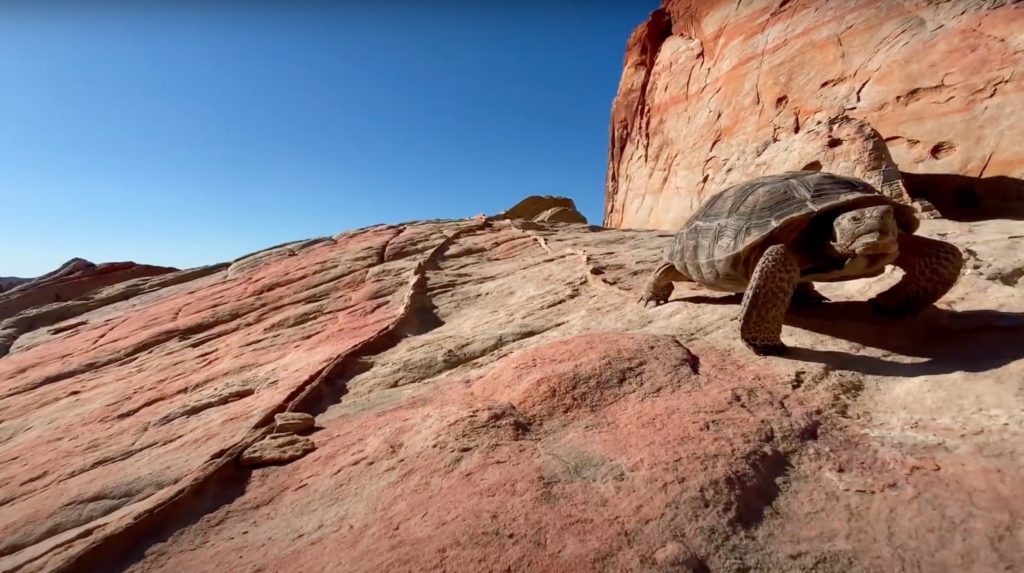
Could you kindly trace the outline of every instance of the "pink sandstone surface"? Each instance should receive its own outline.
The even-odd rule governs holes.
[[[924,221],[923,233],[949,239],[969,253],[966,274],[940,305],[906,321],[873,317],[862,301],[897,278],[897,273],[821,289],[838,302],[790,314],[783,336],[795,347],[788,357],[757,359],[736,338],[737,301],[680,283],[670,304],[645,310],[634,302],[670,234],[518,220],[480,218],[378,226],[270,249],[232,263],[129,281],[92,293],[93,305],[65,301],[28,312],[60,319],[21,333],[0,365],[0,571],[736,571],[1005,570],[1024,564],[1024,366],[1021,237],[1007,240],[1006,222]],[[287,463],[243,465],[242,452],[269,437],[302,450]],[[276,413],[313,414],[317,426],[300,439],[276,432]]]
[[[863,122],[882,137],[910,195],[930,201],[948,217],[970,220],[992,216],[1024,216],[1024,71],[1024,4],[1003,0],[828,1],[824,0],[737,1],[729,0],[667,0],[629,37],[619,91],[612,107],[604,224],[610,227],[676,229],[712,193],[754,176],[808,167],[861,177],[882,167],[846,161],[862,152],[863,138],[828,133],[836,122]],[[876,173],[873,177],[893,179],[898,173]]]

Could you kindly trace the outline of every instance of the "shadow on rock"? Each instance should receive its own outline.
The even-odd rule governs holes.
[[[876,315],[867,302],[834,302],[814,307],[791,309],[786,320],[787,324],[824,335],[902,355],[927,360],[907,363],[851,353],[792,347],[786,355],[789,359],[822,363],[834,368],[882,376],[909,377],[957,372],[982,372],[995,369],[1024,357],[1024,314],[991,310],[959,311],[930,308],[914,318],[894,319]]]
[[[182,492],[163,504],[159,504],[144,512],[133,522],[131,527],[121,527],[91,545],[57,570],[62,572],[83,571],[127,571],[150,550],[169,540],[177,532],[199,523],[202,518],[222,507],[231,505],[245,493],[249,483],[252,470],[241,466],[232,460],[217,467],[213,473],[183,488]]]
[[[743,295],[742,293],[733,293],[731,294],[721,294],[716,296],[710,295],[694,295],[677,298],[667,301],[667,304],[677,303],[681,302],[697,304],[728,305],[741,304]]]
[[[1024,220],[1024,179],[1006,176],[996,176],[980,178],[956,174],[920,174],[903,172],[903,176],[909,193],[912,197],[927,199],[946,218],[958,221],[974,221],[990,219],[1005,219]]]

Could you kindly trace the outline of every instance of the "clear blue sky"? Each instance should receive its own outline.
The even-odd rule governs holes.
[[[657,4],[657,0],[577,0],[348,2],[212,2],[154,3],[72,2],[9,2],[0,7],[0,184],[0,275],[36,276],[77,255],[96,262],[128,260],[186,268],[226,260],[275,244],[377,223],[432,218],[456,218],[501,211],[529,194],[569,195],[593,224],[601,221],[610,104],[616,90],[628,34]]]

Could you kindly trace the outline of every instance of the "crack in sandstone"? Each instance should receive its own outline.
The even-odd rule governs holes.
[[[600,266],[593,264],[589,255],[584,249],[568,248],[557,254],[548,244],[545,238],[540,236],[509,221],[510,227],[517,231],[533,238],[545,252],[553,256],[562,255],[571,255],[576,257],[582,262],[584,279],[587,283],[600,289],[629,297],[631,293],[601,278],[604,273]]]
[[[762,110],[761,105],[762,101],[760,89],[760,79],[765,57],[767,47],[770,42],[771,33],[767,32],[771,19],[774,14],[770,13],[766,19],[761,31],[761,35],[765,37],[761,50],[755,80],[755,89],[756,103],[758,107],[758,117],[760,117]]]
[[[387,239],[381,247],[376,266],[384,264],[387,260],[387,250],[394,241],[404,233],[407,227],[403,225],[398,227],[393,235]]]
[[[130,319],[126,317],[115,321],[92,342],[89,347],[90,351],[100,347],[102,342],[110,334],[123,324],[127,322]],[[87,323],[87,321],[83,321],[83,323]]]
[[[315,415],[322,413],[346,394],[345,374],[351,371],[356,363],[393,347],[404,338],[425,333],[440,325],[440,320],[433,311],[433,304],[426,290],[426,272],[437,268],[438,261],[456,240],[467,234],[491,227],[491,220],[485,220],[481,223],[460,229],[447,236],[416,264],[409,279],[407,293],[397,318],[348,352],[332,361],[313,381],[287,399],[288,405],[283,411],[301,411]],[[278,412],[274,412],[265,417],[265,423],[269,423]]]
[[[408,289],[399,313],[391,322],[360,343],[337,357],[297,386],[278,405],[267,410],[257,421],[245,437],[211,456],[204,465],[194,472],[194,477],[175,491],[154,493],[166,496],[163,500],[133,516],[125,523],[90,544],[53,569],[58,572],[123,569],[138,560],[148,547],[167,539],[175,532],[188,526],[215,509],[232,502],[243,493],[253,470],[234,463],[244,450],[273,431],[274,416],[281,412],[298,412],[321,413],[329,406],[344,396],[347,390],[339,378],[354,362],[392,347],[405,337],[417,335],[421,327],[431,328],[432,323],[421,314],[431,314],[431,304],[425,291],[426,271],[437,267],[438,260],[457,239],[468,233],[491,227],[491,221],[486,219],[481,223],[462,228],[448,235],[415,264],[407,283]],[[87,536],[109,522],[104,519],[98,519],[63,541],[63,545]]]

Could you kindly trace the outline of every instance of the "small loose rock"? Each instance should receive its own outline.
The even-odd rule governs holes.
[[[662,567],[668,567],[675,571],[682,571],[688,573],[704,573],[708,571],[707,567],[699,557],[691,550],[683,544],[676,542],[670,542],[656,551],[654,554],[654,559],[657,564]]]
[[[310,439],[290,433],[276,433],[270,435],[246,449],[241,455],[239,460],[244,466],[253,467],[282,464],[290,462],[300,458],[315,450],[315,445]]]
[[[275,433],[291,433],[300,434],[311,430],[315,424],[315,418],[310,414],[299,412],[283,412],[275,415]]]

